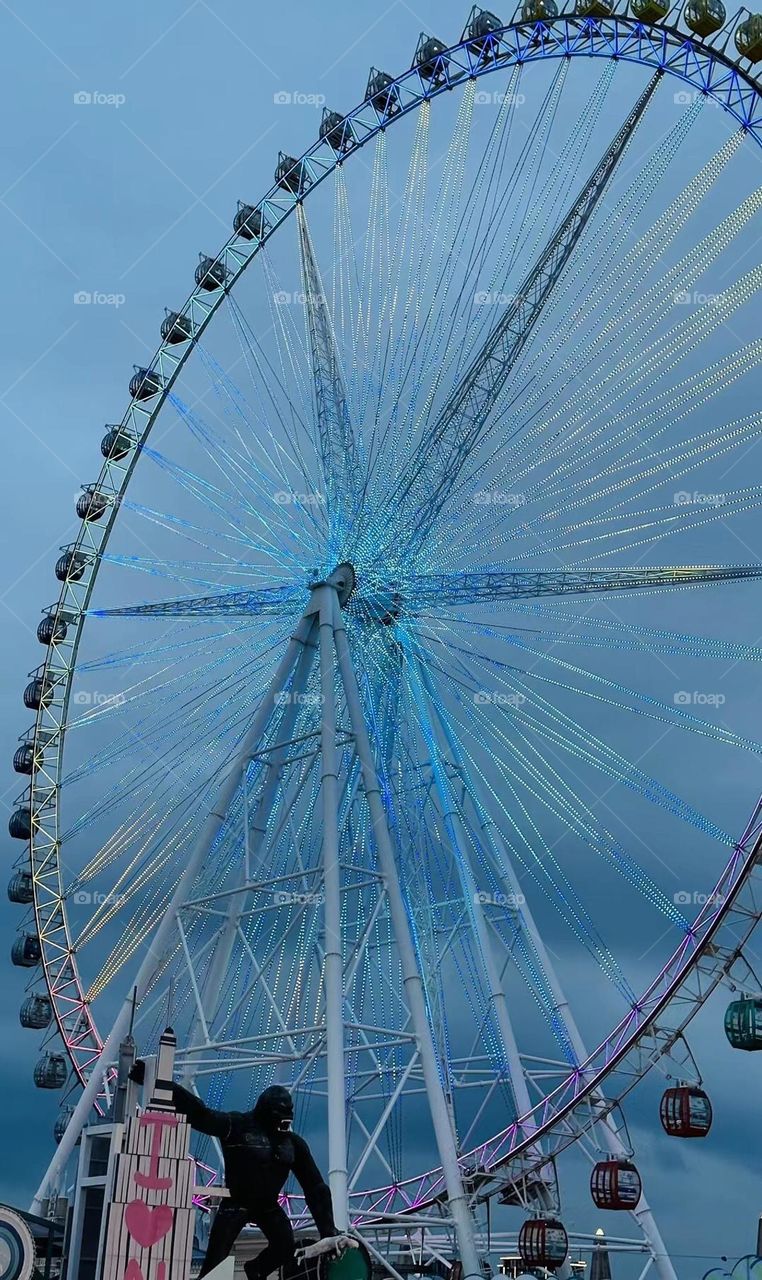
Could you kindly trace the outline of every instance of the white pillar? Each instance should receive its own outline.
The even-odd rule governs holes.
[[[476,1246],[472,1219],[459,1168],[455,1140],[442,1088],[434,1041],[428,1020],[422,980],[418,968],[405,904],[398,877],[395,856],[381,794],[381,789],[365,722],[359,688],[353,666],[342,615],[336,598],[334,605],[334,628],[339,665],[358,756],[383,878],[387,892],[392,925],[400,956],[405,997],[416,1035],[427,1095],[439,1156],[441,1162],[465,1280],[483,1280]]]
[[[325,585],[318,588],[321,691],[321,790],[323,834],[322,852],[324,895],[324,969],[328,1111],[328,1143],[329,1179],[336,1226],[342,1232],[349,1226],[344,1040],[343,961],[341,939],[341,896],[338,819],[339,803],[336,700],[335,696],[334,601],[339,604],[334,587]]]

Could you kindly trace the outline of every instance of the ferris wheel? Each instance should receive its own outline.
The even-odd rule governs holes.
[[[762,1049],[762,996],[743,949],[759,918],[762,809],[751,804],[762,743],[719,713],[734,674],[762,660],[753,617],[762,575],[753,547],[762,421],[751,392],[762,358],[754,224],[762,206],[749,157],[762,142],[762,108],[753,66],[762,59],[762,15],[727,16],[719,0],[690,0],[681,12],[658,0],[583,0],[560,14],[552,0],[527,0],[510,25],[476,7],[455,46],[422,34],[410,69],[397,77],[373,67],[362,103],[348,114],[325,109],[317,141],[299,158],[281,153],[268,195],[239,205],[226,246],[200,259],[186,304],[165,314],[155,359],[133,372],[127,413],[104,431],[100,472],[76,502],[82,529],[54,565],[59,591],[37,629],[44,654],[23,695],[34,718],[13,760],[25,783],[9,831],[23,846],[8,892],[24,910],[11,958],[31,975],[20,1021],[45,1033],[35,1083],[68,1090],[54,1155],[35,1202],[60,1185],[84,1122],[108,1106],[114,1063],[131,1014],[144,1053],[158,1042],[170,999],[182,1080],[212,1102],[243,1107],[274,1080],[294,1088],[304,1131],[324,1134],[337,1224],[359,1230],[380,1262],[389,1239],[449,1240],[468,1277],[481,1275],[482,1213],[493,1198],[517,1213],[522,1262],[570,1273],[558,1167],[564,1151],[589,1161],[595,1206],[632,1214],[647,1262],[666,1280],[676,1275],[645,1193],[621,1103],[651,1068],[667,1077],[660,1124],[671,1137],[704,1137],[712,1109],[684,1030],[718,984],[734,988],[725,1030],[736,1048]],[[729,769],[751,788],[727,802]],[[208,1139],[197,1158],[216,1162]]]

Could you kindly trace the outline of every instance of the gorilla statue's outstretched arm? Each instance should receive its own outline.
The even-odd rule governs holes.
[[[178,1111],[186,1116],[192,1128],[201,1133],[224,1141],[229,1138],[232,1130],[233,1118],[232,1113],[211,1109],[200,1098],[179,1084],[173,1082],[172,1086],[173,1102]]]

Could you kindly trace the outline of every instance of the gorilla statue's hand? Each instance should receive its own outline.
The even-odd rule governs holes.
[[[143,1086],[145,1079],[145,1061],[141,1059],[136,1059],[129,1072],[128,1079],[138,1085]]]
[[[324,1254],[339,1256],[350,1248],[355,1249],[359,1247],[358,1241],[344,1232],[335,1236],[327,1237],[296,1251],[295,1260],[299,1264]]]

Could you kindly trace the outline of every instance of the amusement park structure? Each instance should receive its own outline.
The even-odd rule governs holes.
[[[36,631],[45,653],[23,694],[34,719],[13,759],[24,784],[8,830],[23,847],[7,891],[24,912],[11,960],[31,976],[20,1022],[45,1034],[35,1084],[68,1091],[33,1213],[65,1199],[83,1130],[114,1113],[120,1048],[131,1029],[147,1054],[157,1053],[170,1006],[181,1082],[216,1101],[279,1082],[303,1099],[302,1127],[324,1134],[336,1225],[361,1237],[378,1269],[398,1277],[407,1249],[422,1269],[458,1262],[470,1280],[510,1241],[528,1270],[571,1275],[571,1248],[601,1261],[600,1239],[564,1226],[558,1172],[563,1152],[589,1160],[595,1209],[631,1214],[633,1235],[606,1233],[607,1254],[636,1254],[664,1280],[677,1275],[645,1191],[621,1104],[652,1068],[666,1076],[659,1121],[666,1138],[706,1138],[713,1108],[684,1033],[718,986],[733,992],[724,1027],[734,1049],[762,1050],[762,993],[744,950],[762,912],[762,802],[734,836],[608,739],[590,733],[568,700],[572,695],[685,732],[698,749],[758,751],[758,744],[619,678],[611,666],[622,651],[731,663],[761,660],[754,644],[695,634],[674,619],[698,598],[754,600],[762,567],[706,559],[710,504],[657,506],[656,485],[757,436],[758,414],[679,440],[655,437],[759,366],[761,344],[744,319],[762,275],[757,266],[671,329],[666,296],[698,278],[748,227],[762,200],[754,191],[708,235],[694,232],[695,212],[736,156],[761,145],[762,14],[727,15],[720,0],[689,0],[679,12],[660,0],[584,0],[559,13],[553,0],[526,0],[511,24],[475,7],[455,46],[422,34],[410,69],[396,77],[372,68],[364,100],[348,114],[325,109],[318,139],[299,159],[280,153],[274,185],[259,203],[239,203],[230,239],[214,257],[202,254],[186,304],[166,314],[156,357],[132,376],[127,412],[103,434],[101,472],[76,501],[82,528],[54,565],[60,591]],[[698,910],[686,915],[595,808],[582,775],[589,768],[703,842],[714,873]],[[556,849],[566,837],[600,857],[625,894],[656,912],[670,937],[649,982],[634,989],[601,931],[585,874],[574,884]],[[236,302],[257,259],[271,299],[287,224],[293,224],[301,325],[276,312],[267,330]],[[707,101],[731,127],[660,214],[652,207],[682,142]],[[574,65],[603,66],[555,174],[537,170]],[[550,909],[619,1002],[606,1028],[569,986]],[[438,97],[462,91],[438,191],[428,195],[427,139]],[[533,133],[509,171],[508,123],[520,89],[545,74]],[[239,342],[248,400],[212,353],[213,319],[227,316]],[[364,236],[351,230],[353,156],[375,152]],[[398,130],[410,152],[397,229],[388,219],[388,154]],[[642,160],[638,143],[668,84],[683,113]],[[479,164],[468,170],[479,94],[502,78]],[[327,285],[319,200],[335,183],[333,278]],[[622,253],[597,287],[581,287],[600,259],[602,226]],[[604,129],[613,76],[628,75],[629,108]],[[556,655],[571,643],[606,655],[596,672]],[[492,1203],[523,1215],[508,1237],[487,1227]],[[754,486],[722,498],[727,522],[758,501]],[[647,622],[596,612],[612,601],[651,607]],[[502,297],[490,315],[469,319],[476,285]],[[194,355],[219,398],[211,410],[191,383]],[[171,415],[189,434],[174,459],[164,452]],[[729,353],[717,335],[738,311],[741,337]],[[308,1220],[303,1200],[289,1192],[286,1205],[297,1227]],[[219,1153],[207,1142],[193,1157],[216,1171]],[[167,476],[181,495],[174,510],[161,497]],[[617,217],[646,228],[628,243]],[[154,594],[133,599],[136,570]],[[594,371],[604,348],[614,379]]]

